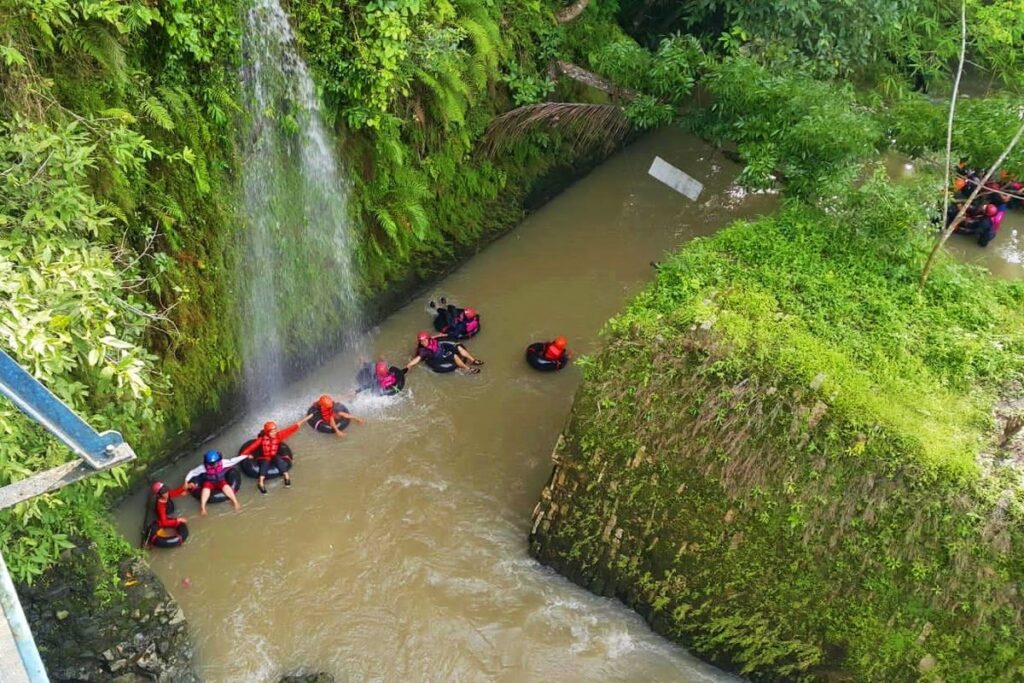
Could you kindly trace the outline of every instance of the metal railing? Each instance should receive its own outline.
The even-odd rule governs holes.
[[[7,354],[0,349],[0,392],[25,414],[49,431],[78,457],[74,460],[7,485],[0,488],[0,509],[6,508],[135,459],[135,453],[117,431],[97,432],[87,423]],[[0,683],[45,683],[49,681],[6,565],[0,554],[0,604],[7,621],[6,628],[0,628]]]

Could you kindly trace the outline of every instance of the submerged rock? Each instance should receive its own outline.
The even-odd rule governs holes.
[[[324,672],[310,673],[304,673],[298,672],[283,676],[278,683],[336,683],[336,678],[332,675]]]

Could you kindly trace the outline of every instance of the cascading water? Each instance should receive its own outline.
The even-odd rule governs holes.
[[[348,186],[339,170],[319,109],[319,104],[308,68],[297,52],[294,35],[279,0],[255,0],[246,14],[243,42],[242,86],[249,127],[244,141],[244,198],[246,223],[243,248],[236,279],[248,395],[262,398],[274,392],[284,381],[283,358],[305,354],[329,341],[357,342],[361,327],[353,264],[355,241],[348,211]]]

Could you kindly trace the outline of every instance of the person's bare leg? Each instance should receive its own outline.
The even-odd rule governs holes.
[[[472,368],[468,366],[464,360],[457,354],[452,356],[453,360],[457,366],[466,374],[475,374],[480,372],[478,368]]]
[[[200,515],[207,515],[206,505],[210,497],[211,493],[211,489],[203,487],[200,497]]]
[[[265,476],[261,474],[258,478],[257,486],[261,493],[267,493],[265,485]]]
[[[222,487],[222,491],[225,495],[231,502],[233,506],[236,511],[240,509],[240,505],[238,501],[234,491],[232,487],[229,483],[225,483]]]
[[[466,347],[459,345],[456,347],[457,353],[456,357],[461,356],[465,359],[469,361],[473,365],[481,365],[484,363],[472,356]]]

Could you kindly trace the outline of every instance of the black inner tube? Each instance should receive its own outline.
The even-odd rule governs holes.
[[[544,351],[547,344],[544,342],[536,342],[529,345],[526,350],[525,355],[527,362],[534,368],[541,371],[553,371],[560,370],[568,364],[569,360],[567,354],[563,353],[561,358],[557,361],[551,361],[544,357]]]
[[[149,536],[149,545],[160,548],[171,548],[179,546],[184,542],[184,538],[178,530],[169,528],[165,530],[166,535],[160,535],[161,528],[157,526],[154,520],[152,529]]]
[[[248,458],[240,463],[239,467],[245,475],[254,478],[259,478],[259,464],[257,459],[261,453],[261,448],[257,448],[252,454],[253,458]],[[287,465],[285,471],[290,470],[293,462],[293,455],[289,446],[285,442],[279,445],[278,453]],[[281,476],[284,473],[276,467],[272,465],[268,470],[266,478],[271,479]],[[257,439],[250,439],[245,442],[240,449],[239,453],[253,443]]]
[[[236,492],[240,489],[242,479],[237,467],[231,467],[225,473],[225,480],[232,488]],[[189,483],[194,483],[198,487],[190,493],[198,500],[201,496],[202,485],[205,481],[205,474],[201,473],[189,480]],[[220,488],[212,489],[208,502],[213,503],[218,503],[228,501],[227,497]]]
[[[306,423],[312,428],[321,433],[333,434],[334,432],[329,423],[322,420],[318,404],[313,404],[306,413],[313,417]],[[344,430],[350,423],[349,418],[337,418],[336,423],[339,430]],[[347,407],[339,402],[334,402],[333,407],[334,413],[343,412],[348,413]]]
[[[393,395],[398,393],[404,388],[406,371],[404,368],[399,368],[395,366],[391,366],[388,371],[396,377],[396,383],[386,390],[377,392],[386,395]]]

